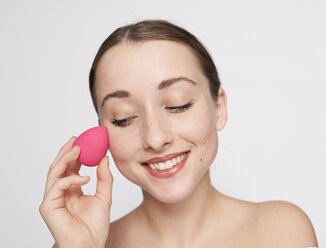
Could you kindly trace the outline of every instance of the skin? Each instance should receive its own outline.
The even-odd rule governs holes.
[[[211,96],[207,79],[201,70],[197,59],[192,51],[185,45],[169,41],[148,41],[140,43],[124,42],[112,48],[103,55],[97,70],[96,93],[98,101],[99,115],[99,124],[107,126],[110,131],[111,146],[110,150],[116,165],[124,176],[142,188],[144,198],[142,204],[131,213],[112,224],[107,247],[142,247],[152,245],[158,247],[214,247],[218,244],[228,247],[255,247],[268,247],[267,241],[271,246],[286,247],[301,245],[317,245],[312,225],[306,215],[298,208],[290,203],[278,202],[252,203],[231,198],[220,193],[212,186],[209,175],[209,169],[216,155],[218,147],[218,132],[222,130],[227,120],[227,100],[225,92],[221,87],[216,102]],[[191,152],[183,173],[168,179],[158,179],[150,176],[140,163],[153,157],[187,150]],[[289,235],[285,236],[278,231],[280,223],[274,220],[288,212],[292,212],[295,223],[301,219],[301,231],[292,231],[297,235],[289,242]],[[156,86],[163,80],[181,76],[186,77],[198,83],[194,85],[182,81],[160,91]],[[101,107],[105,94],[122,88],[130,93],[130,97],[110,99]],[[167,106],[180,106],[190,101],[194,101],[193,107],[181,113],[174,113],[166,109]],[[128,126],[122,128],[112,124],[112,119],[122,119],[134,117]],[[297,227],[291,226],[284,229],[288,231]],[[279,209],[273,216],[269,211]],[[202,246],[205,239],[208,246]],[[271,229],[270,223],[274,224]],[[266,227],[269,231],[265,232]]]
[[[163,246],[184,245],[192,241],[191,237],[198,231],[196,229],[189,230],[189,226],[204,226],[214,212],[217,191],[211,185],[209,175],[209,168],[216,154],[218,141],[216,133],[223,128],[226,122],[226,94],[221,88],[218,102],[213,101],[209,91],[207,79],[198,69],[199,65],[196,59],[187,47],[170,42],[162,42],[154,41],[138,44],[124,43],[120,46],[110,49],[102,58],[97,71],[97,82],[96,93],[99,99],[98,107],[105,95],[118,89],[128,90],[131,96],[127,98],[115,98],[108,101],[99,110],[100,124],[107,126],[110,131],[110,151],[119,170],[124,176],[141,187],[144,195],[144,200],[137,214],[141,212],[147,222],[145,226],[157,236]],[[191,151],[184,171],[174,177],[162,180],[150,176],[140,163],[154,157],[190,150]],[[186,77],[198,83],[195,85],[182,81],[162,90],[157,89],[158,83],[166,79],[181,76]],[[167,110],[166,106],[181,106],[190,101],[195,102],[191,108],[181,113],[175,113]],[[112,119],[122,119],[135,116],[129,126],[123,128],[115,126],[111,123]],[[171,221],[180,218],[178,226],[182,235],[175,236],[175,227],[171,226]],[[198,214],[194,220],[194,210]],[[164,240],[172,243],[162,243]],[[187,243],[179,243],[188,240]]]
[[[218,150],[218,132],[223,129],[227,121],[227,99],[225,91],[220,88],[216,102],[211,95],[207,79],[201,70],[197,59],[191,49],[180,43],[169,41],[149,41],[136,43],[124,41],[105,52],[99,63],[96,73],[96,85],[95,89],[99,114],[99,125],[104,125],[108,128],[110,136],[110,152],[119,171],[129,180],[141,187],[143,194],[143,201],[135,210],[110,224],[111,195],[113,179],[108,166],[108,159],[103,159],[97,169],[97,191],[95,196],[84,196],[79,188],[89,180],[77,179],[80,164],[76,162],[79,152],[71,149],[72,141],[68,142],[61,150],[50,168],[43,202],[40,207],[40,211],[59,247],[159,247],[300,247],[317,246],[317,240],[310,220],[301,209],[288,202],[274,201],[255,203],[232,198],[221,193],[211,185],[209,170]],[[160,179],[151,176],[140,163],[152,158],[185,151],[190,151],[189,157],[182,171],[170,178]],[[194,84],[182,80],[162,89],[157,89],[161,82],[176,77],[185,77],[192,80]],[[129,97],[113,97],[101,104],[106,95],[118,90],[129,91]],[[179,111],[171,110],[171,106],[181,106],[192,102],[191,107]],[[118,126],[113,123],[117,120],[127,120],[125,127]],[[62,230],[62,226],[66,227],[67,231]]]

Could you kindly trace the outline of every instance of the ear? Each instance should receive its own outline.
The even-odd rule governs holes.
[[[226,124],[228,116],[227,113],[227,97],[225,92],[224,89],[220,88],[219,91],[217,99],[215,103],[216,113],[216,125],[217,131],[221,131],[223,129]]]

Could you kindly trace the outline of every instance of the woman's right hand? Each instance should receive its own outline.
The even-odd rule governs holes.
[[[103,158],[97,168],[97,181],[96,194],[93,196],[83,194],[81,187],[89,181],[89,177],[81,177],[79,174],[81,163],[77,161],[80,151],[79,146],[71,147],[76,138],[74,135],[60,150],[57,156],[51,165],[48,174],[43,200],[39,208],[41,215],[46,223],[54,238],[57,245],[61,248],[67,247],[72,248],[93,247],[104,248],[109,233],[110,221],[110,212],[112,201],[112,188],[113,178],[109,168],[109,160],[107,156]]]

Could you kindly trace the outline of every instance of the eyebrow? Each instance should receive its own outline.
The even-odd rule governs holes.
[[[161,82],[159,84],[157,88],[160,90],[170,87],[172,85],[181,81],[184,81],[193,85],[197,85],[198,84],[194,81],[186,77],[175,77],[177,78],[172,78],[164,80]],[[108,94],[104,97],[102,101],[101,108],[104,106],[105,102],[106,102],[111,98],[126,98],[130,96],[131,95],[128,91],[124,90],[117,90],[113,92]]]

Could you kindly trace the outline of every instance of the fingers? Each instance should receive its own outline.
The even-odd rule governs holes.
[[[52,210],[65,207],[65,200],[64,195],[66,190],[68,190],[71,186],[76,185],[82,186],[88,182],[90,178],[88,176],[84,176],[73,175],[59,179],[58,179],[48,191],[44,198],[43,205],[48,205],[52,209],[47,208],[48,210]]]
[[[113,177],[109,168],[109,160],[108,156],[105,156],[101,161],[97,169],[97,184],[95,197],[102,201],[106,206],[110,207],[112,202],[112,191]]]
[[[70,150],[71,150],[73,144],[76,139],[75,135],[74,137],[73,135],[61,148],[59,152],[51,165],[50,168],[51,169],[56,163],[64,154]]]
[[[70,150],[61,156],[52,167],[49,171],[46,186],[45,193],[45,195],[48,191],[53,185],[56,180],[61,178],[65,176],[65,172],[66,172],[71,162],[76,161],[78,157],[80,152],[80,148],[77,146],[73,147],[75,148],[70,148]]]
[[[65,171],[65,176],[78,175],[79,177],[79,171],[81,167],[81,163],[79,161],[75,160],[70,163],[68,168],[66,172]],[[70,195],[79,196],[83,194],[83,192],[80,186],[78,185],[72,185],[69,190],[69,193]]]
[[[73,161],[72,161],[69,166],[66,172],[65,173],[66,176],[75,175],[79,175],[79,171],[81,167],[81,163],[77,160]]]

